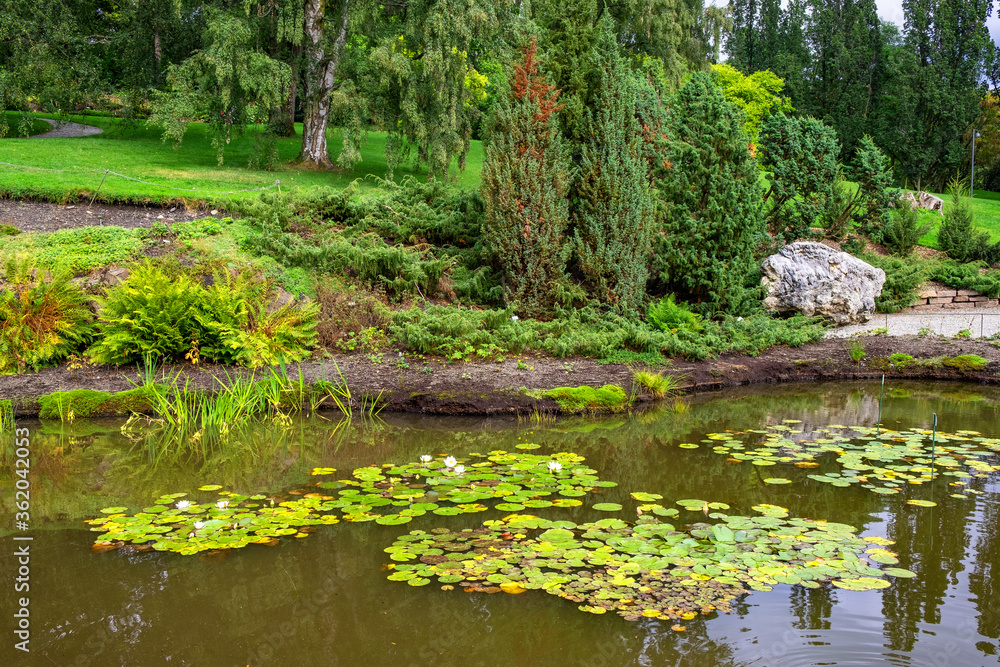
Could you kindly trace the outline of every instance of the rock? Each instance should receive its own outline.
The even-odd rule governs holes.
[[[295,301],[295,297],[284,289],[278,288],[272,293],[272,300],[268,307],[267,312],[270,314]]]
[[[762,284],[767,291],[763,306],[770,310],[780,312],[798,311],[807,316],[820,315],[839,325],[867,322],[874,313],[876,299],[880,294],[886,278],[884,272],[844,252],[839,252],[819,243],[800,241],[783,247],[778,253],[767,258],[762,265]]]
[[[900,199],[911,203],[910,204],[919,208],[938,211],[943,216],[943,200],[940,198],[925,192],[918,192],[916,198],[912,192],[906,192]]]
[[[117,267],[112,268],[106,267],[93,269],[85,284],[90,288],[99,286],[110,287],[121,283],[127,280],[130,274],[129,269]]]

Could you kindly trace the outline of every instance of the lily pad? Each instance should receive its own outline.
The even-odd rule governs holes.
[[[612,503],[608,502],[606,503],[598,503],[593,505],[592,508],[599,511],[611,512],[618,511],[622,510],[622,505],[616,503]]]

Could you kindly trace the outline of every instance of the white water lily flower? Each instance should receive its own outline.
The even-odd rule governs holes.
[[[225,509],[228,507],[229,501],[227,500],[221,500],[216,503],[216,506],[220,509]]]
[[[555,473],[561,472],[562,466],[558,461],[548,461],[548,467],[549,471]]]
[[[190,506],[192,504],[190,501],[186,500],[181,500],[176,503],[176,508],[179,510],[183,510]]]
[[[444,459],[444,463],[447,467],[451,468],[455,466],[457,463],[457,459],[451,456],[449,456]]]
[[[204,522],[199,521],[195,521],[194,526],[195,530],[199,530],[205,526]]]
[[[426,455],[426,454],[420,456],[420,461],[424,463],[428,463],[432,460],[432,456],[430,455]]]
[[[454,471],[456,474],[460,474],[464,473],[465,470],[465,466],[461,465],[459,465],[454,467]]]

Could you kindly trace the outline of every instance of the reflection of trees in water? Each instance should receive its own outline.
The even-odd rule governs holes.
[[[798,630],[829,630],[831,626],[830,620],[833,606],[830,591],[822,589],[810,589],[800,586],[795,586],[791,589],[789,598],[792,615],[797,619],[791,625]]]
[[[1000,524],[1000,504],[996,497],[997,487],[995,483],[991,487],[992,495],[984,496],[979,502],[980,518],[976,525],[975,560],[972,570],[969,575],[969,590],[974,596],[979,615],[977,619],[978,631],[980,635],[994,639],[1000,638],[1000,607],[997,602],[1000,591],[993,580],[993,576],[1000,576],[998,557],[1000,550],[997,531]],[[998,648],[994,646],[993,652]]]
[[[900,494],[888,497],[887,537],[895,541],[894,545],[888,548],[897,553],[900,562],[898,566],[915,572],[920,585],[911,585],[905,580],[883,590],[884,631],[889,640],[889,647],[895,650],[912,651],[917,640],[919,622],[938,624],[941,618],[941,610],[948,588],[958,584],[958,574],[964,570],[963,561],[970,543],[969,532],[974,520],[975,501],[937,497],[951,492],[943,482],[934,486],[936,507],[922,508],[905,504],[907,488]]]

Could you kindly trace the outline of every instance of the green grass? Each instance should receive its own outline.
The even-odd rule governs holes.
[[[21,114],[13,111],[4,112],[8,126],[7,137],[13,137],[18,136],[19,128],[21,120]],[[30,114],[31,125],[29,132],[29,136],[45,133],[53,129],[51,125],[42,120],[35,114]]]
[[[224,165],[219,166],[205,124],[192,122],[180,148],[162,140],[158,129],[144,127],[126,128],[116,119],[100,116],[71,116],[70,120],[98,126],[105,130],[103,134],[67,139],[0,139],[0,162],[47,169],[112,171],[158,184],[151,186],[109,175],[100,190],[99,200],[111,202],[140,202],[182,200],[205,200],[223,206],[230,195],[173,191],[159,185],[201,190],[228,191],[264,187],[280,179],[282,190],[327,187],[343,188],[356,179],[361,189],[375,188],[375,180],[363,178],[370,174],[382,178],[386,175],[385,133],[371,132],[362,151],[363,161],[348,171],[329,172],[301,169],[288,163],[299,155],[301,144],[301,124],[296,125],[298,136],[279,139],[277,148],[282,165],[274,172],[247,169],[252,152],[254,132],[234,137],[226,148]],[[0,196],[37,198],[60,201],[78,200],[91,197],[100,185],[103,173],[58,173],[22,170],[0,165]],[[459,187],[478,188],[482,159],[482,145],[474,141],[471,146],[465,172],[456,172]],[[397,182],[409,175],[426,180],[426,169],[413,170],[411,158],[395,172]],[[330,152],[334,161],[339,153],[341,138],[338,129],[328,131]]]

